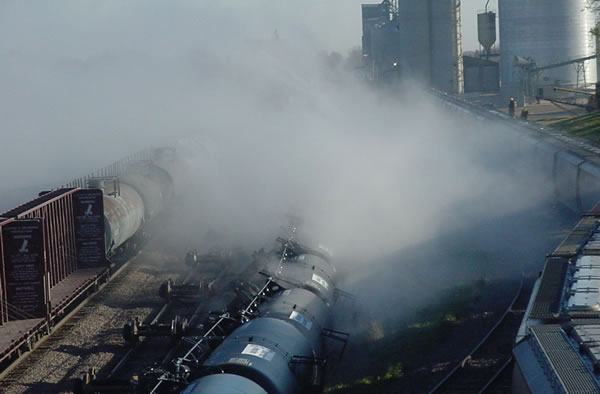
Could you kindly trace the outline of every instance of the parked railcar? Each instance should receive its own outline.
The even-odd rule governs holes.
[[[127,184],[134,188],[141,197],[144,203],[144,220],[149,221],[165,209],[173,194],[173,186],[172,179],[166,171],[150,162],[140,162],[129,166],[126,172],[120,176],[120,182]]]
[[[142,199],[135,189],[126,184],[120,184],[117,191],[115,187],[111,185],[103,189],[104,214],[105,218],[105,234],[106,254],[110,255],[129,239],[138,231],[142,224],[144,219],[144,204]]]
[[[106,253],[109,257],[135,235],[141,228],[144,222],[148,222],[165,209],[173,198],[174,192],[173,177],[164,169],[147,160],[128,164],[118,176],[108,179],[103,178],[91,179],[88,184],[102,189],[105,211],[105,233]]]
[[[0,371],[8,366],[24,352],[30,350],[39,339],[51,332],[53,327],[83,299],[111,277],[114,266],[107,264],[106,256],[110,256],[123,247],[138,234],[147,220],[153,218],[169,204],[173,196],[173,178],[168,171],[151,162],[157,153],[153,150],[146,150],[114,163],[93,173],[74,180],[53,190],[41,192],[37,198],[1,214],[0,225],[0,300],[0,335],[5,339],[0,351]],[[30,264],[35,262],[37,276],[35,282],[22,274],[23,252],[29,253]],[[160,148],[169,155],[161,155],[161,163],[168,165],[176,161],[175,150],[171,148]],[[18,253],[6,254],[17,247]],[[123,255],[120,261],[125,262],[128,255]],[[22,280],[27,280],[26,286],[20,285]],[[27,242],[22,244],[23,235]]]

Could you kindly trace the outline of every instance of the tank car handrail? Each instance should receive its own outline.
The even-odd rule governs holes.
[[[436,392],[442,385],[448,381],[465,362],[469,360],[474,353],[483,345],[492,334],[504,320],[511,311],[519,296],[520,295],[524,285],[525,275],[522,271],[520,284],[511,302],[508,307],[502,315],[494,325],[477,345],[454,367],[435,387],[428,392],[428,394],[432,394]]]
[[[202,335],[202,337],[195,341],[192,347],[187,351],[183,357],[178,358],[178,363],[184,362],[191,362],[198,361],[193,352],[201,346],[205,341],[211,337],[211,333],[215,331],[220,325],[224,321],[230,318],[229,312],[221,315],[219,319]],[[250,313],[252,309],[262,296],[267,292],[269,287],[273,282],[273,277],[269,277],[266,283],[248,304],[241,313],[242,317]],[[286,257],[286,255],[289,245],[293,242],[293,238],[297,228],[293,225],[292,230],[287,242],[284,244],[284,248],[280,257],[278,271]],[[156,394],[163,381],[167,380],[169,376],[162,375],[150,392],[150,394]],[[188,359],[193,356],[196,360]]]

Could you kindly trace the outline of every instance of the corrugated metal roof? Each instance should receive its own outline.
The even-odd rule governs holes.
[[[585,311],[600,312],[600,256],[588,256],[584,255],[579,257],[575,264],[576,270],[573,276],[569,291],[568,307],[569,311]]]
[[[598,228],[598,219],[594,217],[586,217],[584,216],[578,223],[572,231],[567,237],[555,250],[552,254],[552,256],[563,257],[570,257],[579,253],[588,240],[592,237],[592,233]]]
[[[568,266],[568,260],[561,258],[549,258],[546,263],[543,273],[540,287],[535,300],[530,316],[532,318],[545,320],[555,318],[554,314],[559,313],[560,300],[564,283],[564,281]]]
[[[550,393],[555,391],[552,386],[552,381],[545,371],[547,371],[542,364],[547,362],[547,360],[539,360],[536,353],[534,338],[530,338],[519,343],[513,350],[513,355],[531,393],[536,394]]]
[[[575,334],[579,338],[579,342],[585,344],[586,350],[588,355],[592,360],[596,362],[600,360],[600,325],[587,324],[589,325],[584,325],[574,326],[573,330]]]
[[[557,376],[564,389],[569,393],[599,393],[600,387],[592,375],[591,371],[587,368],[581,358],[568,341],[565,334],[559,325],[543,325],[531,327],[531,330],[534,336]]]
[[[600,253],[600,233],[594,232],[596,233],[593,233],[590,239],[584,248],[583,253],[587,255],[599,255]]]

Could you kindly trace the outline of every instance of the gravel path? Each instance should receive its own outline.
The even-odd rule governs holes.
[[[44,344],[33,352],[31,359],[25,359],[19,368],[26,368],[21,375],[6,392],[7,394],[27,392],[70,392],[72,387],[71,380],[94,366],[102,373],[128,349],[121,336],[121,327],[127,322],[137,317],[142,321],[150,314],[161,307],[165,302],[158,297],[159,284],[167,279],[178,275],[176,268],[184,269],[177,256],[161,253],[156,243],[150,245],[130,262],[129,267],[116,278],[114,287],[110,284],[91,301],[84,317],[73,325],[66,324],[58,334],[62,339],[56,343]]]

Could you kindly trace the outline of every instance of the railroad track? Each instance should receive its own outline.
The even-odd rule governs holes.
[[[161,337],[156,338],[144,337],[141,341],[134,346],[130,347],[118,360],[107,376],[108,379],[129,378],[132,372],[138,371],[144,367],[148,366],[150,360],[159,361],[173,344],[174,339]],[[142,323],[150,325],[162,323],[168,323],[177,316],[192,316],[198,308],[198,304],[187,304],[176,302],[166,303],[154,314],[147,317]],[[180,283],[187,284],[198,276],[192,269]]]
[[[131,381],[144,372],[152,365],[160,369],[170,363],[177,354],[183,354],[196,344],[195,339],[181,338],[172,335],[161,328],[155,333],[159,336],[153,336],[151,326],[171,327],[171,322],[176,316],[187,319],[188,327],[195,329],[199,329],[198,333],[204,333],[201,323],[205,322],[213,311],[220,311],[224,310],[239,297],[237,283],[242,279],[248,279],[249,271],[253,272],[257,271],[254,259],[249,264],[243,269],[235,268],[235,264],[225,264],[215,277],[214,272],[198,271],[194,269],[186,273],[187,277],[180,282],[176,279],[175,283],[195,285],[196,281],[210,282],[217,288],[216,293],[210,294],[201,300],[190,300],[184,294],[184,302],[178,297],[173,298],[171,302],[165,304],[155,313],[148,315],[136,331],[126,330],[128,337],[139,335],[139,339],[134,341],[135,345],[131,347],[122,347],[122,353],[99,371],[93,368],[81,374],[74,382],[74,392],[132,392]],[[146,332],[151,336],[143,336]],[[135,331],[139,334],[130,334]],[[250,284],[245,285],[252,288]]]
[[[480,393],[503,392],[508,384],[510,392],[510,374],[512,363],[512,351],[514,340],[526,309],[530,294],[532,281],[522,277],[520,285],[510,305],[500,319],[482,340],[450,372],[428,393]]]
[[[97,292],[84,301],[68,315],[62,318],[60,322],[54,327],[52,333],[40,342],[27,354],[22,357],[19,361],[14,363],[0,374],[0,393],[5,392],[15,384],[17,384],[27,375],[28,371],[27,366],[22,366],[25,361],[29,366],[38,363],[51,351],[64,342],[71,332],[73,328],[77,326],[81,320],[90,315],[104,300],[103,295],[109,293],[114,289],[121,285],[126,278],[128,274],[133,268],[131,264],[132,260],[123,262],[109,281],[100,286]]]

